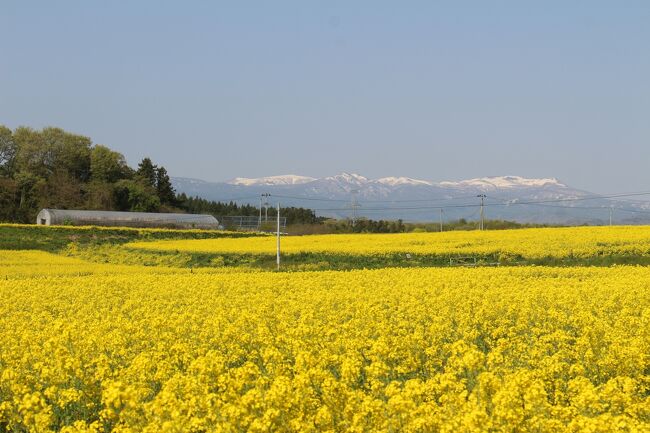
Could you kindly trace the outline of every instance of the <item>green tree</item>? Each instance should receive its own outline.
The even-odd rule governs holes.
[[[59,128],[46,128],[41,131],[36,131],[30,128],[20,127],[14,131],[13,137],[16,144],[16,170],[46,179],[57,170],[63,170],[67,172],[74,178],[83,182],[88,180],[90,176],[90,158],[91,140],[83,136],[68,133]]]
[[[138,164],[138,168],[136,172],[136,175],[150,186],[156,188],[157,172],[157,167],[152,162],[150,158],[146,157]]]
[[[157,194],[162,204],[174,205],[176,202],[176,194],[173,187],[169,176],[165,168],[161,166],[156,171],[156,184]]]
[[[40,133],[28,127],[20,127],[15,130],[13,135],[16,146],[15,164],[17,173],[28,174],[42,178],[46,178],[50,174],[52,167],[51,168],[52,153]]]
[[[37,209],[40,198],[45,187],[45,179],[28,172],[18,172],[15,177],[17,191],[19,198],[16,213],[16,219],[21,222],[32,222],[38,211]]]
[[[18,187],[15,181],[10,178],[0,176],[0,222],[9,222],[17,220],[16,209],[18,193]]]
[[[159,210],[160,205],[160,201],[155,192],[149,187],[141,182],[134,180],[120,180],[115,185],[114,194],[117,210],[126,211],[155,212]]]
[[[90,156],[90,165],[91,179],[94,181],[109,183],[113,183],[121,179],[128,178],[130,169],[128,166],[124,157],[121,153],[114,151],[103,145],[95,145],[92,149]]]
[[[52,152],[52,163],[51,172],[60,171],[64,171],[75,180],[85,182],[90,179],[90,174],[91,152],[92,142],[90,138],[83,136],[69,133],[60,128],[49,127],[43,129],[41,133],[48,149]]]
[[[93,210],[110,210],[117,209],[117,206],[115,202],[114,184],[103,182],[91,182],[85,186],[85,208]]]
[[[85,199],[82,183],[65,170],[59,169],[54,172],[47,180],[44,187],[39,196],[38,201],[38,208],[78,209],[84,207]]]
[[[16,151],[17,150],[15,140],[14,142],[12,131],[3,125],[0,125],[0,176],[9,176],[13,173],[13,169],[15,161]]]

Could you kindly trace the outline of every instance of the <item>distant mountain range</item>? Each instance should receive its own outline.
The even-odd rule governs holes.
[[[354,173],[342,173],[337,175],[321,178],[293,175],[286,175],[257,178],[236,178],[226,182],[210,182],[189,178],[171,178],[177,192],[212,200],[233,201],[258,205],[262,193],[270,193],[270,205],[295,206],[315,209],[318,215],[340,218],[351,217],[355,208],[357,215],[374,219],[402,219],[406,221],[438,221],[442,213],[443,219],[478,219],[480,195],[485,195],[485,214],[488,219],[505,219],[523,222],[570,224],[609,224],[610,210],[615,224],[650,223],[650,201],[633,200],[634,196],[609,198],[571,187],[554,178],[542,178],[534,179],[517,176],[486,177],[459,181],[434,182],[406,177],[386,177],[372,180]]]

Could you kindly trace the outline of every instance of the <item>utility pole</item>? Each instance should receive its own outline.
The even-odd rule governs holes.
[[[277,208],[277,238],[276,259],[277,269],[279,272],[280,268],[280,204],[278,201]]]
[[[443,230],[443,208],[440,208],[440,232],[444,231]]]
[[[261,231],[262,223],[262,196],[260,196],[259,214],[258,227],[258,231]]]
[[[479,230],[484,230],[484,200],[487,196],[484,194],[480,194],[476,196],[481,199],[480,210],[480,221]]]
[[[614,207],[610,206],[609,211],[609,225],[612,226],[613,218],[613,208]]]
[[[356,224],[357,218],[357,211],[360,206],[357,201],[357,195],[360,191],[357,189],[353,189],[350,191],[351,195],[351,204],[350,204],[352,211],[352,226],[353,228]]]

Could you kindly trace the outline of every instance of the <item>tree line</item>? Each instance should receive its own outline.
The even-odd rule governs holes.
[[[260,208],[249,204],[238,204],[232,201],[227,203],[207,200],[199,197],[189,197],[182,193],[177,196],[181,206],[190,213],[196,213],[211,214],[217,216],[258,216],[260,213]],[[317,224],[322,222],[324,218],[316,216],[314,211],[310,209],[298,207],[281,207],[281,217],[287,217],[287,224]],[[278,215],[274,206],[267,209],[263,209],[264,214],[271,220]]]
[[[217,217],[236,215],[258,215],[259,209],[250,205],[239,205],[233,202],[223,203],[175,193],[166,167],[154,164],[147,156],[134,168],[129,167],[124,156],[104,145],[96,144],[88,137],[67,132],[60,128],[48,127],[38,130],[27,127],[18,127],[14,131],[0,124],[0,221],[30,223],[34,221],[38,212],[43,208],[161,212],[209,213]],[[282,209],[282,214],[288,218],[288,223],[300,223],[307,224],[318,222],[313,210],[301,208]],[[269,209],[269,215],[275,215],[275,210]]]

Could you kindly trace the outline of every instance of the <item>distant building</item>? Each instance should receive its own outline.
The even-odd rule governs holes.
[[[108,226],[147,227],[215,229],[219,228],[219,221],[211,215],[199,214],[159,213],[131,212],[107,211],[77,210],[43,209],[38,213],[36,224],[41,225],[85,225]]]

